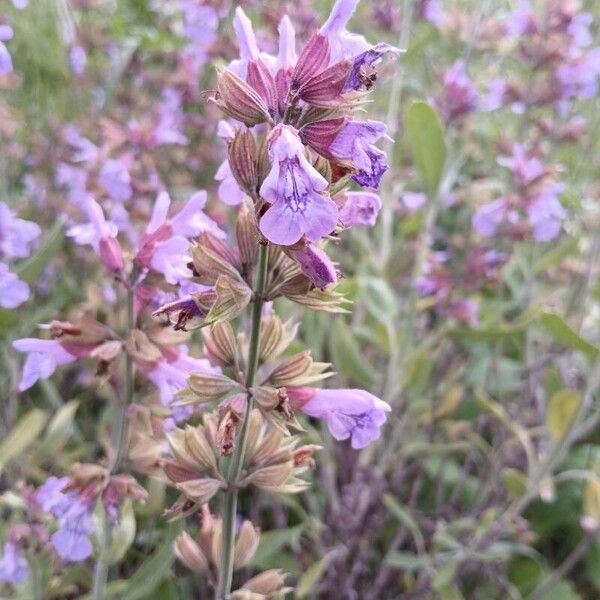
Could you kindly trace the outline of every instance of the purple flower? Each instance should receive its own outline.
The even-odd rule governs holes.
[[[271,168],[260,189],[261,196],[271,204],[260,221],[260,230],[267,239],[273,243],[286,246],[296,244],[305,234],[309,241],[315,241],[328,234],[335,228],[338,217],[338,209],[331,199],[321,194],[328,186],[327,180],[317,172],[307,159],[297,131],[289,125],[278,125],[270,134],[268,143]]]
[[[401,199],[404,206],[409,214],[412,214],[416,212],[427,202],[427,197],[425,193],[419,192],[412,192],[408,191],[403,193]]]
[[[365,78],[364,73],[365,66],[373,68],[381,62],[387,54],[399,55],[401,51],[387,43],[380,43],[357,56],[354,60],[352,68],[344,87],[342,91],[347,92],[353,90],[358,90],[364,87],[369,90],[375,80]]]
[[[506,102],[506,97],[508,86],[506,80],[502,78],[498,78],[491,81],[487,84],[488,94],[482,99],[481,108],[485,111],[493,111],[503,107]]]
[[[28,5],[28,0],[12,0],[13,5],[17,10],[21,10],[25,9]]]
[[[421,18],[438,27],[442,25],[444,19],[443,4],[442,0],[422,0],[419,7],[419,15]]]
[[[76,497],[72,502],[69,507],[59,520],[60,526],[58,530],[51,536],[51,542],[58,555],[66,562],[76,562],[84,560],[92,555],[93,547],[89,536],[94,530],[91,514],[93,509],[93,503],[88,503]]]
[[[123,202],[129,200],[133,193],[131,185],[131,177],[126,165],[122,159],[108,159],[104,164],[99,173],[99,182],[110,198],[118,202]]]
[[[180,0],[180,6],[184,19],[184,33],[189,39],[205,48],[211,45],[216,37],[215,33],[218,27],[219,17],[214,7],[201,4],[196,0]]]
[[[9,271],[8,266],[0,262],[0,307],[10,309],[15,308],[25,302],[29,297],[30,290],[27,283],[19,279],[17,275]]]
[[[111,272],[116,273],[123,269],[124,263],[122,251],[116,236],[118,229],[114,223],[106,221],[104,214],[100,206],[92,197],[88,195],[85,200],[84,209],[87,214],[89,220],[89,224],[79,225],[68,228],[67,235],[73,238],[77,244],[84,245],[88,244],[92,246],[101,259],[106,268]]]
[[[557,67],[555,75],[561,87],[562,97],[566,99],[572,98],[578,96],[589,98],[598,94],[598,79],[600,75],[600,46],[585,53],[574,52],[573,56]]]
[[[384,123],[372,120],[364,121],[352,121],[348,122],[337,135],[329,149],[332,156],[340,160],[350,161],[358,171],[353,176],[354,181],[364,187],[378,188],[381,178],[389,167],[385,164],[386,154],[373,144],[385,135],[386,127]]]
[[[13,35],[13,29],[8,25],[0,24],[0,76],[10,74],[13,70],[13,64],[11,55],[6,46],[3,42],[12,39]]]
[[[23,557],[20,549],[13,542],[7,541],[4,545],[4,549],[2,557],[0,560],[0,580],[13,585],[23,583],[28,577],[29,573],[27,560]]]
[[[592,43],[593,38],[589,29],[593,21],[593,15],[588,12],[582,12],[584,13],[575,14],[572,18],[567,28],[567,32],[572,38],[574,46],[581,48],[588,46]]]
[[[534,157],[529,157],[523,145],[521,144],[514,144],[513,149],[513,154],[510,156],[503,156],[499,157],[497,162],[502,166],[508,168],[512,171],[520,185],[528,185],[544,174],[544,166],[538,158]]]
[[[171,144],[186,145],[189,139],[181,132],[184,122],[184,116],[182,110],[182,94],[177,90],[170,88],[166,88],[163,92],[163,98],[159,108],[159,118],[154,130],[154,141],[157,145],[166,144]]]
[[[533,229],[534,240],[543,242],[552,240],[560,233],[561,223],[565,217],[566,213],[558,198],[565,188],[564,184],[559,183],[555,183],[546,186],[537,194],[531,203],[527,208],[528,220]]]
[[[467,75],[464,61],[457,61],[452,66],[443,76],[443,94],[438,104],[443,115],[446,121],[449,122],[461,117],[475,109],[477,103],[478,97],[476,89],[472,81]]]
[[[322,289],[336,282],[337,280],[337,274],[334,265],[325,252],[312,244],[309,244],[300,250],[296,250],[291,253],[293,258],[299,265],[302,271],[312,282],[316,287]]]
[[[290,69],[294,67],[298,59],[295,42],[295,32],[290,19],[287,15],[284,15],[280,22],[278,27],[279,39],[279,48],[277,65],[278,69]]]
[[[357,192],[346,192],[343,194],[344,202],[339,211],[339,221],[344,227],[365,226],[373,227],[382,204],[381,199],[375,192],[359,191]]]
[[[494,235],[505,217],[507,210],[506,200],[501,198],[479,208],[472,218],[472,225],[475,231],[481,235],[487,237]]]
[[[529,0],[519,0],[516,9],[507,15],[505,19],[506,30],[508,35],[517,38],[527,34],[536,33],[537,27],[534,14]]]
[[[59,528],[51,537],[51,542],[58,555],[66,562],[75,562],[84,560],[92,554],[93,549],[89,536],[94,530],[91,514],[93,510],[94,503],[81,498],[79,494],[73,491],[62,491],[71,479],[67,477],[58,478],[50,477],[35,493],[35,501],[45,512],[49,512],[58,519]]]
[[[27,353],[27,357],[24,364],[19,390],[24,391],[31,387],[39,379],[47,379],[52,375],[58,366],[68,364],[75,361],[76,357],[70,353],[56,340],[47,340],[32,338],[25,338],[13,341],[12,346],[18,351]]]
[[[363,448],[380,437],[380,429],[387,419],[386,414],[392,408],[385,402],[364,390],[356,389],[315,389],[311,398],[296,407],[309,416],[321,419],[325,421],[332,436],[339,441],[351,438],[352,448],[357,449]],[[293,390],[290,390],[292,403],[294,406],[294,397]]]
[[[328,18],[319,31],[328,38],[330,49],[330,58],[329,63],[333,64],[344,58],[354,58],[366,52],[372,48],[372,45],[366,40],[364,36],[349,32],[346,27],[357,7],[359,0],[337,0],[334,5]]]
[[[72,72],[77,76],[81,76],[84,74],[87,61],[87,56],[85,51],[83,47],[79,45],[75,45],[70,48],[69,55],[69,64]]]
[[[221,201],[231,206],[239,205],[244,200],[245,194],[238,184],[234,177],[230,167],[229,161],[226,159],[219,167],[215,175],[215,180],[219,182],[218,194]]]
[[[15,217],[15,215],[5,203],[0,202],[0,250],[5,257],[12,258],[26,258],[31,252],[33,242],[41,235],[41,229],[36,223]]]

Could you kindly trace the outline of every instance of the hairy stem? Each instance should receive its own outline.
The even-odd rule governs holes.
[[[134,368],[131,356],[126,351],[125,356],[125,367],[124,392],[118,412],[116,430],[114,435],[115,453],[109,468],[109,475],[115,474],[119,469],[122,461],[127,453],[128,424],[127,413],[128,408],[132,401],[134,390]],[[113,524],[109,517],[105,513],[104,524],[98,558],[95,566],[92,595],[93,600],[102,600],[106,597],[105,590],[108,577],[108,554],[111,545]],[[128,285],[127,294],[127,335],[134,327],[134,293],[132,287]]]
[[[246,409],[241,427],[237,437],[228,473],[228,488],[225,493],[223,511],[222,545],[218,587],[215,596],[216,600],[224,600],[230,595],[233,575],[233,566],[235,539],[235,524],[237,509],[238,491],[236,485],[242,470],[247,441],[250,413],[253,407],[253,397],[248,393]],[[262,244],[259,249],[259,260],[258,271],[255,284],[251,331],[245,384],[247,388],[253,387],[258,366],[261,316],[262,312],[264,290],[267,277],[268,259],[268,246]]]

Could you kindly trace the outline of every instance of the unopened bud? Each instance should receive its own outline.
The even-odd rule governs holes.
[[[339,133],[347,122],[346,117],[340,117],[336,118],[320,120],[306,124],[299,131],[300,138],[303,142],[311,147],[323,156],[330,158],[331,156],[330,148]]]
[[[218,95],[215,101],[227,115],[243,123],[249,127],[262,123],[267,122],[271,120],[267,106],[258,93],[244,81],[229,70],[225,70],[219,73],[217,87]]]
[[[222,367],[233,366],[237,361],[237,344],[235,335],[230,324],[226,322],[215,323],[210,329],[204,329],[203,334],[205,347],[205,351],[211,363]]]
[[[332,262],[324,251],[312,244],[307,244],[303,249],[288,252],[291,256],[298,264],[303,272],[317,288],[322,289],[336,282],[337,278],[336,270]]]
[[[242,523],[235,545],[234,554],[234,568],[240,568],[248,564],[253,557],[258,547],[260,537],[258,528],[257,530],[250,521],[247,520]]]
[[[299,57],[292,75],[291,89],[294,91],[299,89],[311,78],[328,64],[330,55],[330,46],[327,37],[319,33],[315,33],[308,41]]]
[[[254,211],[250,209],[248,202],[244,202],[240,207],[235,229],[237,245],[238,245],[242,267],[247,275],[250,271],[251,267],[255,264],[257,256],[259,235]]]
[[[277,591],[282,587],[285,581],[285,577],[282,570],[278,569],[272,569],[259,574],[248,581],[242,586],[242,590],[246,590],[252,592],[260,594],[267,595]]]
[[[307,373],[313,363],[309,350],[296,354],[284,360],[274,369],[269,378],[270,382],[276,387],[287,386],[294,380]]]
[[[216,401],[237,391],[244,390],[240,384],[226,376],[222,375],[215,375],[207,373],[192,373],[188,379],[188,386],[196,394],[196,400],[192,403]],[[177,405],[185,405],[191,402],[176,402]]]
[[[271,117],[274,117],[277,110],[277,89],[275,81],[271,72],[265,63],[259,58],[248,63],[247,74],[247,80],[249,84],[260,96],[268,107]]]
[[[209,567],[206,557],[199,546],[187,532],[182,532],[176,539],[174,543],[174,552],[177,557],[188,569],[197,574],[205,573]]]
[[[177,483],[176,486],[188,499],[198,503],[205,503],[215,496],[218,491],[226,488],[227,484],[223,481],[218,480],[211,478],[201,478]]]
[[[352,62],[347,59],[343,59],[314,76],[305,83],[298,92],[298,96],[303,100],[309,104],[320,107],[329,107],[342,102],[340,97],[352,66]]]
[[[255,198],[257,194],[257,150],[255,139],[252,133],[247,129],[239,128],[229,146],[229,163],[232,173],[240,187],[252,197]]]
[[[113,273],[118,273],[123,269],[124,263],[123,254],[119,243],[117,239],[113,237],[104,237],[100,239],[99,246],[99,251],[100,257],[103,263],[108,270]]]

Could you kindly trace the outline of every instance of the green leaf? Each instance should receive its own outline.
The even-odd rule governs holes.
[[[72,400],[61,407],[52,418],[48,426],[44,437],[38,448],[36,448],[36,458],[39,460],[46,460],[51,458],[52,454],[61,448],[65,443],[69,437],[73,425],[75,414],[79,405],[78,401]]]
[[[374,369],[370,366],[365,357],[362,353],[355,338],[350,330],[348,325],[342,321],[336,321],[331,333],[330,342],[330,347],[334,363],[338,372],[344,375],[349,381],[360,385],[365,388],[371,387],[374,381]]]
[[[397,301],[395,293],[384,279],[376,277],[363,277],[359,279],[362,296],[365,307],[372,316],[382,324],[386,325],[395,319],[398,309]]]
[[[406,136],[415,164],[430,199],[434,198],[438,190],[441,179],[446,158],[446,144],[443,124],[435,109],[423,101],[415,101],[410,106],[406,115]]]
[[[108,560],[109,564],[116,564],[122,560],[135,539],[136,527],[136,521],[131,500],[127,500],[123,505],[120,512],[120,517],[118,523],[112,533],[110,549],[108,555]]]
[[[418,526],[417,523],[407,509],[403,506],[390,494],[386,493],[383,497],[383,503],[391,514],[403,525],[412,531],[418,530]]]
[[[255,555],[251,562],[252,565],[261,568],[269,568],[271,558],[281,551],[284,546],[288,545],[295,547],[298,543],[304,528],[303,524],[290,528],[271,531],[261,534],[259,546]]]
[[[562,317],[557,314],[549,312],[545,312],[540,317],[540,323],[555,340],[565,346],[572,348],[581,352],[590,360],[596,360],[600,354],[600,350],[595,346],[578,335]]]
[[[538,274],[543,272],[550,267],[560,265],[566,257],[572,254],[577,250],[579,242],[577,238],[571,237],[573,238],[567,238],[557,245],[552,245],[551,249],[541,256],[535,265],[535,272]]]
[[[423,557],[406,552],[391,552],[385,559],[386,563],[391,566],[405,571],[414,572],[425,567],[428,561]]]
[[[181,530],[181,522],[170,523],[165,540],[148,559],[135,573],[129,580],[127,588],[120,600],[138,600],[155,597],[151,594],[160,584],[163,579],[168,576],[175,558],[172,545],[174,540]]]
[[[16,271],[20,278],[30,284],[35,283],[41,275],[45,267],[56,254],[60,251],[64,239],[63,222],[59,219],[54,224],[39,249],[31,256],[27,260],[20,264]]]
[[[295,592],[295,598],[299,600],[307,597],[318,583],[325,572],[330,557],[327,555],[309,567],[300,578],[297,584]]]
[[[0,473],[8,463],[19,456],[30,446],[36,442],[47,421],[47,416],[44,411],[37,409],[32,409],[21,418],[8,436],[0,446]]]
[[[546,422],[547,428],[551,435],[556,440],[561,440],[568,431],[579,409],[581,402],[580,396],[575,392],[566,389],[562,389],[553,394],[548,404],[546,414]]]

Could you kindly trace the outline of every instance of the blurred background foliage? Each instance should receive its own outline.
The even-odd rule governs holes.
[[[242,498],[241,511],[263,527],[261,546],[250,568],[282,567],[296,583],[296,598],[396,598],[487,599],[496,598],[590,599],[600,597],[600,450],[598,388],[600,349],[599,221],[600,117],[597,97],[578,102],[572,112],[587,119],[584,130],[568,142],[540,134],[542,120],[556,127],[561,117],[548,105],[521,115],[506,107],[493,111],[472,111],[461,120],[444,122],[433,107],[443,88],[442,73],[461,58],[479,91],[500,74],[525,84],[536,77],[511,45],[489,43],[489,30],[517,3],[462,0],[445,1],[446,24],[438,27],[420,17],[418,1],[363,2],[353,26],[371,40],[384,40],[407,48],[398,65],[385,67],[375,94],[376,111],[388,124],[395,144],[387,149],[392,165],[381,190],[384,207],[374,230],[356,230],[334,248],[344,278],[341,287],[353,302],[352,314],[333,317],[282,304],[282,313],[302,319],[301,341],[318,359],[333,362],[340,387],[361,386],[392,403],[393,411],[380,441],[359,454],[308,427],[310,436],[324,443],[310,491],[277,502],[249,493]],[[92,461],[99,455],[110,415],[103,388],[90,385],[94,373],[80,364],[63,369],[25,394],[17,394],[20,359],[8,344],[15,338],[33,335],[37,324],[68,316],[70,309],[96,295],[101,275],[93,260],[78,254],[63,234],[70,210],[63,193],[53,185],[60,126],[72,121],[93,140],[109,119],[123,124],[151,109],[160,100],[162,83],[184,43],[177,27],[178,3],[143,0],[32,0],[22,12],[4,0],[2,8],[15,31],[10,46],[16,78],[0,88],[0,199],[43,227],[43,242],[31,257],[15,266],[21,278],[35,287],[33,300],[16,310],[0,309],[2,407],[0,413],[0,539],[23,514],[19,486],[40,484],[48,475],[65,473],[74,461]],[[483,242],[470,225],[474,210],[510,185],[511,174],[496,163],[502,144],[534,142],[543,147],[546,162],[559,164],[566,189],[561,198],[568,213],[561,236],[550,243],[499,236]],[[171,544],[179,528],[162,517],[167,491],[162,481],[147,479],[150,501],[125,515],[113,540],[111,599],[209,597],[206,587],[175,563]],[[215,141],[216,118],[210,107],[198,102],[185,110],[202,117],[187,146],[167,149],[153,159],[174,197],[201,186],[214,191],[213,175],[224,153]],[[85,564],[54,572],[50,558],[37,557],[33,577],[21,587],[2,590],[2,598],[71,598],[91,584]],[[433,252],[450,252],[450,297],[467,298],[478,306],[476,319],[456,318],[414,289]],[[288,13],[308,28],[330,8],[322,1],[277,2],[243,3],[265,39],[272,39],[277,15]],[[470,287],[467,252],[482,247],[503,252],[507,258],[494,281]],[[210,89],[215,67],[236,55],[230,24],[233,5],[224,4],[217,49],[203,71],[197,89]],[[64,30],[72,27],[87,45],[86,77],[72,75]],[[411,212],[401,200],[406,192],[426,193],[422,208]],[[211,211],[224,222],[231,216],[212,193]],[[596,42],[600,5],[591,0],[582,7],[594,14]],[[44,203],[34,199],[43,187]]]

